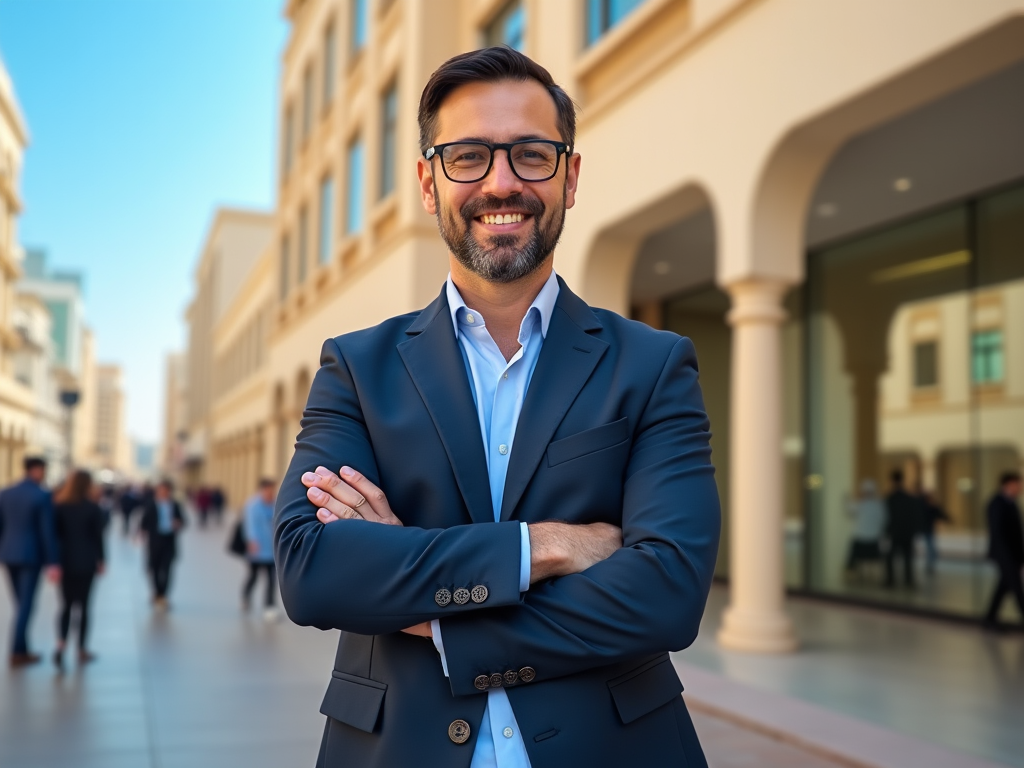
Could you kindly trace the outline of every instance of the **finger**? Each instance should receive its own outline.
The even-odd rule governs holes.
[[[321,522],[325,524],[339,520],[333,513],[326,509],[321,508],[317,510],[316,516]]]
[[[403,525],[392,511],[384,493],[360,473],[348,466],[343,466],[340,471],[341,475],[341,481],[347,484],[357,491],[380,518],[382,522],[394,525]]]
[[[307,497],[316,505],[332,514],[339,519],[367,519],[356,510],[338,501],[321,490],[317,488],[311,488],[307,490]],[[369,522],[380,522],[374,518]]]
[[[374,522],[383,522],[372,508],[368,506],[363,496],[346,482],[340,479],[337,474],[319,465],[314,473],[304,473],[302,479],[304,484],[313,488],[319,488],[344,505],[354,509],[358,509],[364,518]]]

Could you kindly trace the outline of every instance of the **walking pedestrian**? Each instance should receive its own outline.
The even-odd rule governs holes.
[[[1024,531],[1022,527],[1021,514],[1017,501],[1022,489],[1021,473],[1008,471],[1001,476],[999,490],[990,501],[986,509],[989,534],[988,558],[995,562],[999,571],[999,580],[995,588],[984,622],[987,628],[998,627],[998,614],[1004,598],[1011,593],[1015,595],[1021,615],[1024,620],[1024,584],[1021,579],[1024,566]]]
[[[129,485],[123,489],[118,500],[118,507],[123,518],[123,525],[122,532],[124,536],[128,536],[130,532],[132,515],[140,505],[140,497],[135,492],[133,487]]]
[[[53,655],[53,662],[58,669],[63,669],[63,656],[70,629],[73,609],[78,608],[78,660],[80,664],[91,662],[96,656],[88,650],[87,642],[89,625],[89,601],[94,578],[105,571],[104,536],[104,517],[102,509],[90,499],[93,484],[90,473],[77,469],[55,494],[54,503],[57,536],[61,555],[61,586],[62,604],[58,619],[58,643]]]
[[[264,619],[268,622],[276,621],[278,616],[275,606],[276,580],[273,546],[273,524],[274,504],[276,496],[276,483],[269,479],[261,479],[258,492],[247,501],[244,510],[244,527],[249,565],[249,575],[243,587],[242,606],[244,611],[249,612],[251,605],[251,594],[261,570],[265,573],[266,587],[264,607]]]
[[[139,529],[146,535],[148,550],[148,565],[152,582],[154,607],[160,610],[166,610],[169,606],[167,595],[170,583],[172,564],[177,555],[177,535],[185,525],[185,519],[180,503],[172,498],[173,486],[170,480],[164,479],[155,488],[153,499],[145,505]]]
[[[27,634],[39,578],[45,566],[49,580],[56,582],[60,577],[59,555],[50,494],[42,487],[46,471],[45,459],[29,456],[24,462],[25,477],[22,481],[0,492],[0,561],[6,566],[16,607],[16,614],[9,662],[11,667],[19,667],[39,662],[41,657],[29,650]]]
[[[226,503],[226,497],[222,489],[218,485],[210,490],[209,497],[209,511],[213,519],[217,526],[221,524],[224,510]]]
[[[914,539],[921,526],[920,501],[904,490],[904,476],[902,470],[894,470],[891,474],[892,491],[886,500],[887,514],[886,531],[889,541],[889,549],[887,554],[885,587],[895,587],[894,560],[898,557],[903,559],[904,585],[908,587],[915,587],[914,568]]]

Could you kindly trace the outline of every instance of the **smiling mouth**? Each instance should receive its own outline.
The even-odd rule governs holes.
[[[485,224],[494,225],[506,225],[520,223],[530,216],[530,214],[516,213],[510,214],[487,214],[477,217],[477,220]]]

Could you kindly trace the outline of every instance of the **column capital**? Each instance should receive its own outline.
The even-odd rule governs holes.
[[[767,277],[753,277],[726,284],[723,289],[730,295],[732,307],[727,314],[726,318],[731,327],[751,323],[769,323],[780,325],[786,320],[787,315],[782,305],[783,298],[791,285],[790,281]]]

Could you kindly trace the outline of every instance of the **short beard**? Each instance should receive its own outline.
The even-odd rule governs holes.
[[[438,206],[437,217],[439,231],[450,252],[461,265],[471,272],[490,282],[497,283],[509,283],[522,279],[537,270],[553,252],[560,238],[564,226],[566,191],[563,187],[563,199],[561,208],[542,231],[541,222],[545,209],[540,201],[517,194],[504,199],[488,197],[471,200],[460,209],[459,214],[463,220],[463,230],[459,230],[455,214],[451,209]],[[522,250],[516,250],[516,235],[490,235],[487,247],[477,242],[471,231],[473,219],[489,210],[498,210],[502,208],[515,208],[531,214],[533,218],[533,228]],[[439,199],[435,185],[435,201]]]

